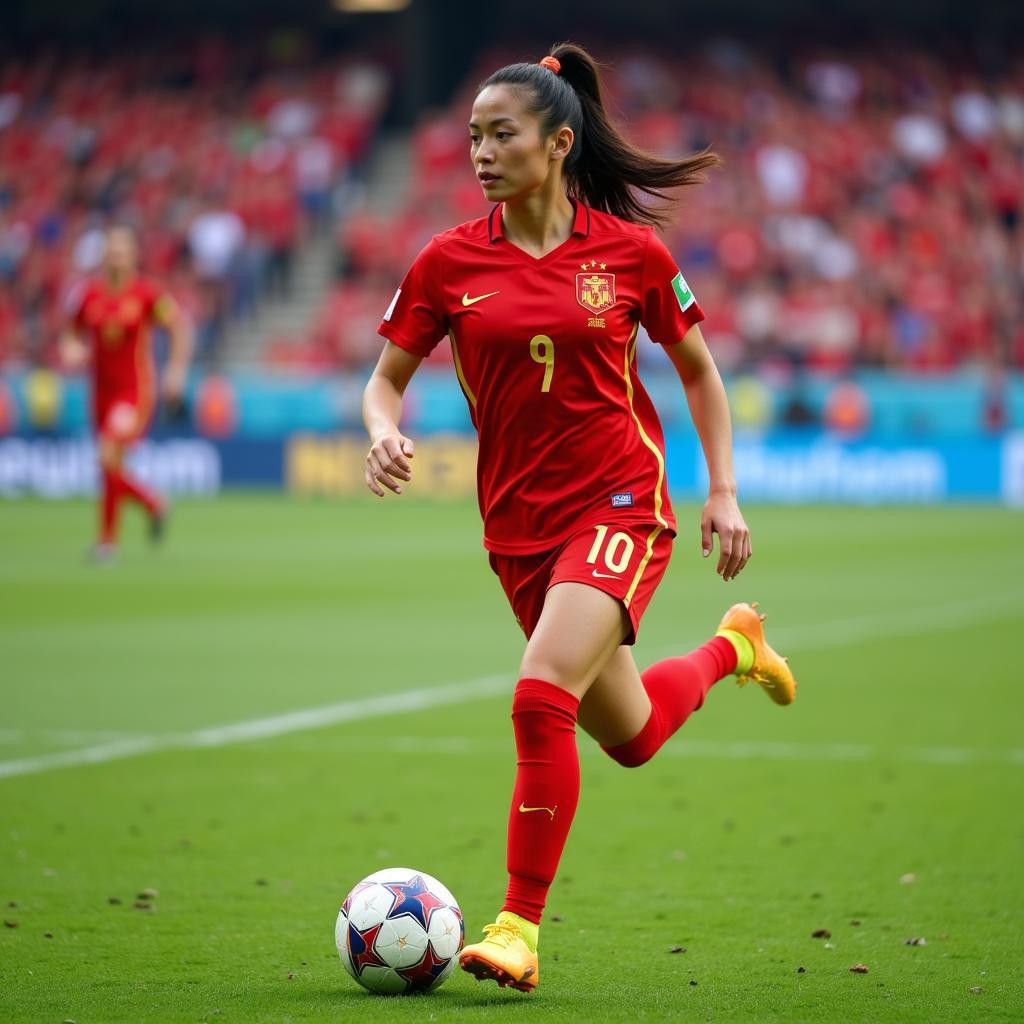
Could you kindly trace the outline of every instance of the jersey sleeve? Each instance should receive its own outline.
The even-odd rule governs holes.
[[[447,319],[441,298],[440,251],[435,241],[431,240],[419,254],[402,281],[378,328],[378,333],[413,355],[427,357],[447,332]]]
[[[84,314],[87,301],[91,296],[93,290],[87,281],[81,281],[74,284],[66,295],[64,305],[67,322],[75,329],[79,331],[85,331],[87,327]]]
[[[642,273],[640,319],[652,340],[664,345],[672,345],[681,341],[690,328],[704,319],[704,314],[666,245],[652,232],[648,241]]]

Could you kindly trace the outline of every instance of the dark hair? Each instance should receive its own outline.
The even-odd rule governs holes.
[[[626,140],[607,117],[602,96],[599,65],[584,47],[567,41],[552,47],[550,54],[561,64],[558,74],[539,64],[518,63],[505,66],[488,77],[478,88],[478,93],[490,85],[507,84],[521,92],[528,111],[540,118],[541,137],[546,137],[565,124],[574,132],[574,143],[563,168],[568,195],[590,206],[632,222],[663,226],[668,219],[664,209],[652,209],[643,203],[634,190],[671,202],[664,190],[702,182],[704,171],[721,163],[718,157],[708,149],[679,160],[668,160],[639,150]]]

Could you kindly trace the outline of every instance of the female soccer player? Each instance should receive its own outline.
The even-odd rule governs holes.
[[[163,383],[164,398],[169,402],[181,402],[192,345],[192,331],[173,299],[150,280],[138,274],[138,247],[133,231],[117,225],[106,232],[102,277],[88,283],[77,297],[61,346],[66,367],[75,368],[84,364],[91,354],[94,388],[93,405],[102,480],[99,538],[91,553],[95,561],[108,561],[116,552],[120,502],[127,497],[138,502],[148,514],[151,539],[160,539],[166,514],[164,502],[129,473],[124,460],[133,443],[145,434],[152,414],[155,395],[155,374],[150,343],[151,326],[158,323],[169,329],[170,353]]]
[[[476,976],[529,992],[538,984],[537,928],[579,798],[576,721],[618,762],[630,768],[645,763],[702,703],[711,685],[729,674],[758,682],[779,705],[792,702],[796,685],[788,666],[765,642],[761,618],[750,604],[730,607],[715,637],[696,651],[651,665],[641,676],[630,653],[642,615],[666,569],[676,526],[666,485],[663,434],[655,410],[635,372],[638,324],[665,348],[679,374],[707,461],[711,488],[701,516],[701,544],[705,557],[719,535],[718,574],[733,580],[751,556],[749,532],[738,507],[731,458],[731,428],[725,390],[697,325],[704,315],[665,246],[651,230],[658,217],[640,202],[633,188],[660,197],[664,188],[692,184],[717,158],[707,153],[672,162],[638,152],[611,126],[604,109],[597,65],[579,45],[561,44],[538,64],[512,64],[489,76],[476,95],[469,127],[472,162],[486,197],[495,204],[488,216],[437,235],[424,248],[405,277],[378,330],[388,340],[364,394],[364,418],[372,443],[365,465],[366,486],[379,497],[411,479],[414,444],[399,430],[403,393],[422,359],[448,333],[457,374],[479,436],[478,485],[488,555],[528,641],[511,707],[518,761],[508,828],[506,900],[484,940],[461,951],[460,966]]]

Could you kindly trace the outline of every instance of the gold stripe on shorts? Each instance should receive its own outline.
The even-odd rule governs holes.
[[[628,591],[623,599],[624,606],[628,608],[632,598],[639,584],[643,574],[653,554],[654,545],[658,537],[665,527],[661,525],[657,525],[647,537],[646,552],[642,559]]]

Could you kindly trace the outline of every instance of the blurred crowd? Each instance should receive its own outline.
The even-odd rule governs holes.
[[[724,161],[703,186],[682,195],[676,224],[665,237],[708,316],[704,329],[721,367],[732,371],[777,366],[841,372],[865,366],[936,372],[965,364],[1024,368],[1024,57],[998,69],[976,67],[965,49],[947,60],[913,48],[867,53],[765,53],[726,40],[687,54],[685,60],[618,51],[608,80],[611,105],[635,142],[667,157],[710,146]],[[469,164],[466,122],[476,83],[519,53],[489,53],[447,110],[428,112],[415,132],[410,190],[402,209],[386,222],[361,213],[345,225],[338,240],[345,276],[314,317],[307,336],[291,355],[316,365],[358,366],[375,357],[379,344],[373,331],[403,272],[432,233],[487,211]]]
[[[327,229],[333,219],[333,200],[367,150],[387,101],[390,78],[381,65],[357,56],[326,61],[316,59],[303,36],[284,33],[254,41],[232,42],[213,36],[195,40],[192,45],[98,59],[51,53],[0,63],[0,365],[57,365],[57,342],[72,283],[95,270],[102,253],[102,227],[114,220],[132,225],[141,237],[144,268],[168,286],[196,325],[199,360],[216,364],[228,323],[251,315],[265,297],[289,293],[296,251],[313,232]]]
[[[718,40],[681,59],[611,46],[593,48],[616,59],[607,76],[610,106],[638,144],[669,157],[710,146],[724,161],[703,186],[684,193],[666,239],[708,316],[704,333],[725,370],[847,370],[878,366],[925,372],[978,364],[990,371],[1024,366],[1024,58],[981,64],[964,49],[947,57],[913,48],[781,53]],[[375,329],[404,272],[431,234],[488,211],[469,164],[466,122],[477,81],[521,53],[486,52],[446,109],[425,111],[413,134],[407,192],[386,216],[364,206],[339,210],[335,199],[374,138],[391,82],[382,65],[354,56],[323,63],[278,47],[273,60],[243,62],[235,45],[207,38],[191,50],[97,63],[44,56],[0,67],[0,363],[44,364],[52,359],[67,282],[96,264],[102,223],[115,216],[139,227],[147,269],[168,283],[199,326],[200,355],[214,359],[227,320],[248,315],[266,294],[288,294],[296,249],[317,229],[333,232],[337,282],[298,333],[271,339],[264,356],[268,366],[329,370],[362,368],[375,360],[381,344]]]

